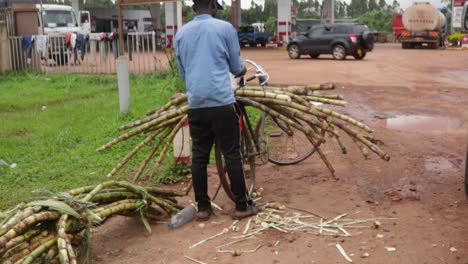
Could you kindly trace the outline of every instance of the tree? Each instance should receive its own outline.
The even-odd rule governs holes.
[[[374,12],[369,12],[362,15],[358,17],[358,20],[362,23],[367,24],[370,29],[375,30],[381,32],[392,32],[392,12],[390,11],[372,11]]]
[[[270,16],[265,23],[265,29],[267,33],[273,34],[277,29],[277,20],[276,16]]]
[[[91,8],[112,8],[114,7],[114,3],[110,0],[87,0],[85,4],[85,7],[86,9]]]
[[[372,12],[373,11],[378,11],[379,9],[379,7],[376,1],[377,0],[369,0],[368,5],[368,10]]]
[[[399,10],[400,9],[400,5],[398,1],[396,0],[394,0],[392,4],[392,10],[395,11]]]
[[[385,9],[387,5],[385,0],[379,0],[379,9],[381,10],[385,10]]]

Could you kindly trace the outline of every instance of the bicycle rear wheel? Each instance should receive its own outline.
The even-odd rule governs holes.
[[[296,164],[306,159],[315,153],[315,148],[305,135],[300,131],[282,121],[272,117],[271,115],[265,113],[263,118],[265,118],[264,133],[267,144],[268,153],[270,162],[279,165],[291,165]],[[301,125],[307,126],[303,121],[293,120]]]

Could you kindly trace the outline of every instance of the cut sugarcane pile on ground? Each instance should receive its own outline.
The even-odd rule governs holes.
[[[378,140],[373,139],[369,134],[373,132],[370,127],[352,118],[321,106],[314,105],[314,102],[338,106],[346,106],[347,104],[341,96],[321,93],[321,90],[334,90],[334,84],[324,84],[320,85],[298,86],[284,88],[274,87],[266,87],[246,86],[236,91],[236,99],[243,104],[256,108],[268,113],[274,118],[304,133],[308,140],[314,145],[322,160],[333,174],[334,170],[332,166],[318,146],[318,142],[325,143],[325,135],[334,138],[344,154],[348,152],[342,138],[342,132],[352,139],[365,157],[369,155],[369,149],[385,160],[389,160],[390,156],[380,149],[377,145]],[[146,138],[133,149],[108,175],[108,178],[116,174],[138,152],[151,143],[149,151],[135,175],[133,180],[137,181],[157,151],[162,147],[153,167],[158,168],[163,161],[177,132],[187,120],[188,101],[186,95],[182,95],[163,106],[147,112],[148,117],[120,127],[119,130],[131,129],[130,131],[112,140],[97,150],[102,151],[120,142],[141,134],[148,134]]]
[[[109,217],[113,215],[139,216],[150,233],[151,230],[146,218],[159,218],[163,212],[170,215],[178,212],[180,208],[175,197],[187,195],[184,191],[168,190],[155,187],[142,187],[121,181],[109,181],[98,185],[79,188],[50,197],[17,206],[7,212],[0,213],[0,263],[6,264],[51,263],[70,264],[77,263],[79,259],[88,257],[87,250],[90,246],[88,242],[90,227],[102,224]]]
[[[378,221],[387,220],[394,220],[397,218],[380,218],[354,219],[346,218],[347,214],[342,214],[330,219],[324,218],[314,213],[301,210],[299,211],[308,213],[303,214],[292,210],[296,209],[289,209],[282,205],[275,203],[267,203],[264,210],[248,220],[242,225],[237,219],[227,228],[225,228],[219,233],[198,242],[189,247],[192,248],[199,246],[208,241],[225,236],[229,236],[229,242],[221,245],[216,246],[216,252],[221,253],[229,253],[235,256],[245,253],[255,253],[262,245],[258,245],[254,248],[249,250],[239,249],[238,243],[256,238],[260,235],[271,230],[275,230],[282,233],[289,233],[298,232],[311,234],[319,236],[351,237],[353,232],[349,229],[364,228],[369,228],[378,229],[382,224]]]

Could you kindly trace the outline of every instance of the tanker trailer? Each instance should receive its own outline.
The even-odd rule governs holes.
[[[444,45],[446,36],[446,17],[437,9],[428,2],[415,2],[414,4],[406,9],[402,15],[403,25],[406,30],[408,31],[402,32],[400,39],[403,49],[414,48],[418,46],[424,46],[426,45],[432,48],[436,49]]]

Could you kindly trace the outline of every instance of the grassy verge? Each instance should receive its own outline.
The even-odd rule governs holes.
[[[164,103],[176,92],[174,86],[180,87],[180,83],[167,75],[131,76],[131,112],[125,115],[119,114],[118,94],[115,76],[46,75],[42,74],[27,73],[0,75],[0,124],[0,159],[9,164],[16,163],[16,168],[0,165],[0,208],[40,194],[32,192],[42,190],[57,191],[95,183],[105,180],[106,173],[142,139],[135,138],[125,144],[121,144],[103,153],[96,153],[95,149],[118,135],[117,127],[127,122],[143,116],[146,111]],[[136,163],[130,162],[126,171],[136,167]]]

